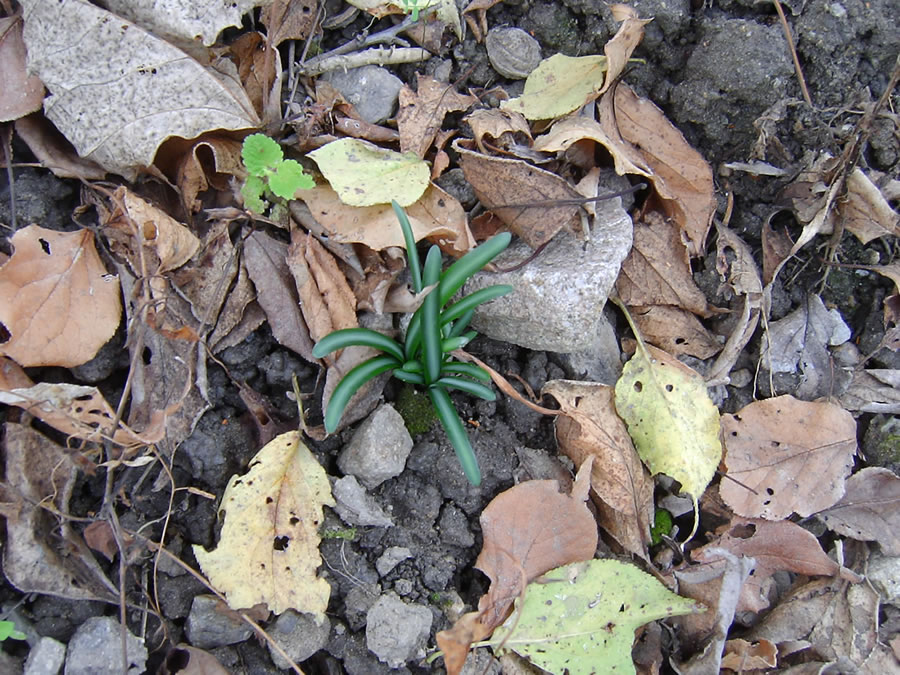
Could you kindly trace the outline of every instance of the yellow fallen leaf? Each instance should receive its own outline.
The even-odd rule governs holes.
[[[292,609],[313,614],[320,620],[324,616],[331,590],[327,581],[315,575],[320,564],[318,528],[323,518],[322,505],[335,506],[326,473],[300,439],[299,431],[281,434],[263,447],[251,461],[247,474],[231,477],[219,509],[226,514],[218,547],[209,553],[197,544],[193,548],[195,556],[211,584],[225,595],[229,606],[235,609],[248,608],[263,602],[276,614]]]
[[[679,481],[684,492],[698,500],[712,478],[721,458],[720,424],[718,410],[709,397],[704,380],[699,374],[665,352],[648,345],[640,348],[624,367],[615,389],[615,404],[618,413],[625,421],[640,456],[654,474],[663,473]]]

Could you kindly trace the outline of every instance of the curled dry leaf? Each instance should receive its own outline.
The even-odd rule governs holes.
[[[423,158],[440,130],[445,116],[449,112],[466,110],[478,101],[474,96],[461,94],[455,90],[452,84],[437,81],[432,77],[419,73],[417,77],[417,91],[413,92],[408,86],[404,85],[399,94],[399,109],[397,115],[397,122],[400,135],[400,147],[402,152],[412,152]]]
[[[154,251],[158,259],[158,264],[146,272],[160,274],[180,267],[193,257],[200,247],[200,241],[189,229],[158,208],[142,199],[126,188],[121,187],[116,190],[115,200],[120,200],[124,207],[124,215],[129,221],[141,244]],[[138,251],[133,251],[129,261],[134,271],[140,275],[143,270],[141,263],[143,259]]]
[[[170,137],[193,138],[213,129],[246,129],[260,126],[254,107],[236,80],[206,67],[185,52],[120,17],[83,0],[70,0],[60,5],[39,0],[24,0],[25,40],[28,50],[28,68],[39,76],[51,94],[44,102],[45,114],[75,146],[80,156],[92,159],[105,168],[133,180],[139,170],[150,165],[161,143]],[[228,11],[198,13],[218,21],[239,12],[234,20],[240,23],[241,12],[236,9],[238,3],[228,2]],[[219,30],[192,29],[190,40],[200,33],[213,42]],[[151,2],[148,9],[158,18],[167,16]]]
[[[620,136],[617,140],[610,137],[599,123],[592,119],[581,116],[565,117],[555,123],[548,132],[536,138],[532,149],[544,152],[555,152],[564,151],[577,142],[587,139],[603,146],[612,156],[616,171],[619,175],[633,174],[651,177],[651,170],[642,163],[638,155],[626,144],[622,142]]]
[[[877,541],[884,553],[890,556],[900,556],[900,479],[891,470],[881,467],[865,467],[848,479],[843,497],[831,507],[817,514],[830,530],[853,539],[867,541]]]
[[[845,228],[852,233],[864,244],[876,238],[891,235],[896,236],[900,235],[900,217],[892,208],[881,192],[859,167],[855,167],[847,177],[847,196],[838,203],[838,209]]]
[[[768,640],[763,639],[758,642],[752,643],[742,639],[735,639],[726,641],[721,667],[738,672],[744,672],[754,670],[764,670],[777,667],[777,648],[775,644]]]
[[[456,141],[453,146],[459,153],[461,166],[467,180],[484,206],[502,219],[511,230],[533,248],[537,248],[547,242],[564,227],[575,227],[580,221],[578,204],[552,205],[553,200],[580,200],[581,196],[571,185],[557,175],[522,160],[486,156],[469,150]]]
[[[318,5],[315,0],[273,0],[262,9],[261,21],[266,28],[268,41],[271,46],[277,46],[286,40],[304,40],[309,36],[315,21]]]
[[[476,145],[482,153],[486,153],[483,142],[485,137],[490,137],[502,145],[501,141],[507,133],[511,138],[518,134],[523,134],[526,138],[531,139],[531,131],[527,120],[519,113],[501,110],[496,108],[477,109],[467,115],[464,119],[471,127]]]
[[[640,19],[637,12],[633,7],[623,4],[612,4],[610,10],[614,20],[623,22],[613,37],[604,45],[604,53],[607,58],[607,68],[606,79],[599,93],[601,94],[608,90],[614,81],[623,73],[634,50],[640,43],[644,35],[644,26],[652,21],[652,19]]]
[[[113,336],[119,324],[121,313],[119,281],[115,275],[108,274],[94,246],[94,235],[88,230],[66,233],[31,225],[16,232],[10,240],[15,250],[10,260],[0,269],[0,320],[12,336],[0,346],[0,352],[7,354],[25,367],[48,365],[72,367],[85,363]]]
[[[679,229],[683,230],[688,240],[688,251],[691,256],[704,255],[706,238],[716,207],[712,172],[711,168],[701,155],[689,145],[682,134],[665,116],[660,109],[648,100],[640,98],[624,84],[619,84],[604,95],[605,105],[601,104],[601,124],[611,138],[620,133],[623,140],[631,144],[642,161],[640,165],[649,167],[653,174],[651,180],[659,198],[649,199],[643,210],[643,218],[651,211],[658,210],[673,220]]]
[[[559,402],[562,413],[556,418],[556,436],[561,451],[580,467],[588,457],[593,457],[591,476],[592,497],[598,508],[600,525],[628,551],[646,559],[650,536],[650,526],[653,520],[653,481],[638,457],[624,424],[615,411],[612,387],[596,383],[555,380],[545,384],[541,393],[551,395]]]
[[[213,187],[217,190],[225,191],[229,189],[230,176],[241,176],[245,172],[241,160],[241,143],[233,139],[212,135],[198,142],[180,155],[175,174],[175,181],[181,193],[182,202],[189,213],[196,213],[203,207],[198,195]]]
[[[725,414],[721,421],[726,453],[727,475],[735,480],[722,480],[719,489],[721,497],[737,514],[747,517],[760,517],[770,520],[781,520],[795,513],[805,517],[834,505],[844,493],[846,480],[852,469],[857,447],[855,421],[850,413],[834,403],[804,401],[787,395],[751,403],[733,415]]]

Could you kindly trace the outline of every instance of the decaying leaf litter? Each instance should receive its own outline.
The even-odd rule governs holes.
[[[627,7],[611,8],[618,31],[595,56],[549,55],[517,89],[466,87],[466,69],[453,83],[419,72],[401,93],[396,129],[368,121],[325,79],[306,79],[329,64],[399,63],[441,51],[441,33],[462,34],[455,5],[438,2],[408,34],[423,46],[305,56],[281,71],[276,46],[295,39],[293,57],[321,20],[315,3],[274,2],[230,45],[216,40],[253,2],[212,13],[215,22],[188,23],[175,13],[69,1],[61,14],[34,0],[4,22],[1,47],[19,55],[4,87],[5,158],[28,149],[50,172],[86,180],[80,210],[60,231],[13,220],[0,278],[4,341],[0,394],[5,416],[4,572],[18,592],[99,601],[151,650],[151,666],[177,654],[195,669],[208,656],[239,673],[254,648],[205,644],[166,599],[167,581],[186,565],[205,573],[219,613],[268,641],[277,665],[371,673],[382,662],[426,670],[423,647],[441,646],[447,671],[459,672],[471,642],[522,655],[553,672],[596,672],[613,666],[655,673],[668,662],[684,673],[822,665],[883,671],[896,657],[896,475],[859,455],[858,438],[897,412],[896,373],[885,356],[897,343],[890,335],[855,357],[844,307],[827,283],[855,264],[892,278],[892,266],[844,259],[855,245],[896,241],[896,163],[880,176],[861,152],[890,111],[896,68],[879,101],[869,100],[832,157],[821,153],[782,183],[782,202],[799,225],[792,240],[781,219],[764,223],[759,254],[730,223],[741,218],[727,175],[718,176],[659,108],[619,79],[648,24]],[[438,435],[426,434],[401,473],[359,489],[395,510],[391,528],[356,522],[341,499],[351,474],[330,485],[348,463],[333,458],[352,433],[326,439],[318,421],[320,401],[364,354],[345,350],[333,362],[317,363],[311,347],[333,329],[364,323],[387,331],[419,302],[405,288],[401,237],[388,201],[405,204],[415,233],[457,258],[499,228],[508,228],[539,256],[563,236],[596,237],[602,196],[635,194],[633,245],[614,284],[640,335],[620,380],[579,382],[572,365],[534,383],[558,411],[525,424],[555,426],[555,441],[531,433],[541,450],[525,447],[497,413],[514,407],[465,407],[475,448],[485,454],[492,434],[505,426],[507,442],[493,449],[518,471],[499,468],[481,492],[468,488]],[[317,176],[317,185],[264,216],[241,209],[241,138],[258,128],[272,133]],[[259,396],[233,351],[262,333],[301,382],[281,397]],[[432,615],[431,627],[402,658],[382,652],[373,628],[383,598]],[[529,404],[529,372],[487,342],[478,343],[500,390]],[[278,627],[295,610],[326,629],[316,654],[291,655]],[[414,559],[391,569],[381,563],[416,531],[438,547],[438,565],[456,565],[443,578]],[[213,418],[240,440],[208,466],[186,450]],[[789,313],[777,309],[789,274],[802,274],[805,265],[819,268],[816,287]],[[113,381],[77,370],[110,341],[128,375]],[[456,162],[485,211],[472,215],[441,177]],[[786,160],[780,141],[762,121],[754,160]],[[377,381],[342,420],[348,426],[367,417],[383,394]],[[487,32],[494,3],[474,3],[462,14],[474,34]],[[480,537],[445,543],[455,517],[480,522]],[[656,508],[680,517],[659,544],[650,537]],[[701,290],[695,272],[702,263],[721,287]],[[896,288],[884,303],[883,326],[896,322]],[[620,574],[636,595],[609,598]],[[403,12],[402,6],[362,6],[374,16]],[[215,411],[228,387],[231,393],[233,416]],[[65,25],[93,26],[76,45]],[[573,484],[554,447],[580,469]],[[582,646],[566,637],[573,624],[590,636]],[[27,603],[15,616],[26,626],[38,617]],[[427,480],[441,470],[454,477],[435,489]],[[630,177],[610,190],[602,171]],[[60,151],[51,123],[75,148]],[[354,605],[347,584],[371,599]],[[352,644],[370,649],[366,657],[352,656]],[[35,74],[48,92],[42,107]]]

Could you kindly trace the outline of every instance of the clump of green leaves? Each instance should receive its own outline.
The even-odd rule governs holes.
[[[447,306],[449,302],[466,281],[507,247],[511,238],[510,233],[502,233],[474,248],[443,272],[440,248],[434,244],[429,250],[424,265],[420,266],[412,229],[404,210],[394,201],[393,206],[401,225],[406,246],[413,289],[417,294],[432,288],[411,319],[404,344],[369,329],[354,328],[335,331],[320,340],[312,351],[316,359],[349,346],[367,346],[380,350],[382,354],[366,361],[350,370],[334,389],[325,413],[325,428],[330,433],[336,429],[345,408],[353,394],[368,381],[387,371],[402,381],[425,387],[438,418],[444,427],[468,480],[477,487],[481,481],[481,474],[465,428],[449,397],[448,389],[456,389],[493,402],[495,393],[485,383],[491,382],[489,374],[480,367],[456,360],[450,353],[467,344],[477,333],[466,330],[477,306],[511,292],[512,286],[497,285],[478,290]]]
[[[261,215],[265,214],[270,205],[273,196],[285,201],[292,199],[298,189],[309,189],[315,186],[313,178],[304,172],[302,165],[295,160],[285,159],[280,145],[274,140],[263,134],[252,134],[244,139],[241,154],[248,176],[241,190],[246,207]]]

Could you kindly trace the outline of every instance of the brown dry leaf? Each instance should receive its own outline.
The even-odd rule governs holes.
[[[681,308],[667,305],[658,305],[646,307],[638,306],[629,308],[635,323],[644,339],[676,357],[685,354],[701,359],[707,359],[721,351],[722,347],[712,334],[703,326],[695,315]]]
[[[343,243],[360,242],[377,251],[393,246],[405,247],[403,234],[390,203],[366,207],[352,207],[341,202],[336,192],[326,185],[318,185],[312,189],[303,191],[299,196],[308,206],[314,219],[330,232],[334,241]],[[417,241],[427,237],[438,242],[443,250],[458,258],[476,244],[468,230],[465,211],[456,199],[435,185],[430,184],[418,201],[405,209]]]
[[[623,264],[615,287],[622,301],[629,306],[669,305],[679,307],[701,316],[709,316],[710,312],[705,296],[692,279],[688,248],[683,241],[678,225],[657,213],[646,213],[644,220],[635,222],[633,247]]]
[[[607,112],[609,106],[601,106],[601,124],[610,136],[615,138],[617,132],[627,142],[634,146],[642,161],[639,165],[649,167],[653,174],[651,179],[659,199],[649,199],[642,213],[658,209],[674,221],[687,237],[689,254],[694,257],[704,255],[706,238],[716,207],[712,170],[702,156],[688,144],[681,132],[669,122],[661,110],[648,100],[640,98],[626,85],[620,84],[603,96],[614,96],[615,111],[612,115]]]
[[[268,33],[267,40],[271,46],[277,46],[286,40],[304,40],[309,36],[315,20],[318,4],[315,0],[275,0],[263,8],[261,16],[261,21],[266,28]]]
[[[585,503],[590,487],[592,459],[588,458],[580,467],[571,495],[559,493],[557,481],[527,481],[505,491],[493,499],[484,510],[480,518],[484,543],[475,565],[492,580],[489,590],[479,603],[482,623],[491,630],[503,622],[515,599],[520,596],[529,582],[550,570],[569,563],[593,558],[598,542],[597,525]]]
[[[465,663],[471,645],[482,640],[491,634],[491,630],[479,621],[480,613],[476,611],[463,614],[454,624],[451,628],[436,633],[436,640],[438,647],[443,653],[444,664],[447,670],[448,675],[459,675]]]
[[[498,108],[476,109],[463,118],[471,127],[476,145],[482,153],[486,153],[483,143],[484,136],[492,138],[503,145],[502,141],[505,135],[510,139],[514,139],[516,134],[522,134],[530,140],[532,138],[529,123],[520,113],[514,111],[502,110]]]
[[[176,169],[176,184],[180,190],[183,203],[188,213],[196,213],[203,207],[197,196],[211,188],[223,191],[228,191],[231,176],[241,176],[244,171],[241,158],[241,143],[233,139],[211,135],[196,143],[188,150],[182,153]]]
[[[853,539],[868,541],[877,541],[885,554],[892,556],[900,556],[900,479],[891,470],[880,467],[865,467],[848,479],[843,497],[831,507],[817,514],[830,530]]]
[[[752,643],[742,639],[732,639],[725,642],[725,652],[722,659],[721,667],[739,672],[744,672],[754,670],[763,670],[777,667],[777,648],[775,644],[765,639]]]
[[[229,675],[229,671],[225,669],[213,654],[201,649],[181,643],[168,654],[165,661],[160,668],[159,675]]]
[[[278,241],[260,232],[254,232],[246,239],[244,249],[244,261],[249,275],[257,290],[259,302],[266,314],[274,336],[279,343],[293,350],[311,363],[319,363],[312,354],[313,345],[306,325],[301,315],[296,287],[286,261],[288,245]]]
[[[356,299],[343,274],[334,259],[310,233],[305,235],[299,230],[293,230],[291,244],[288,248],[286,262],[294,279],[300,300],[300,307],[312,341],[317,342],[332,331],[359,326],[356,315]]]
[[[256,112],[267,122],[266,107],[274,85],[280,82],[281,73],[276,70],[276,65],[280,60],[277,51],[260,32],[246,32],[239,36],[228,48],[237,65],[239,79]]]
[[[580,223],[578,204],[552,205],[553,200],[580,200],[581,196],[571,185],[557,175],[522,160],[492,157],[471,151],[456,141],[452,147],[460,153],[459,161],[467,180],[486,209],[490,210],[503,220],[509,228],[531,247],[535,249],[548,242],[557,232],[566,227],[574,227]]]
[[[112,561],[118,552],[118,549],[113,531],[108,522],[103,520],[90,523],[84,530],[83,534],[85,542],[91,549],[104,555],[107,560]]]
[[[877,644],[877,619],[879,612],[879,594],[868,584],[857,584],[846,586],[832,596],[828,605],[814,627],[808,638],[814,650],[827,659],[834,661],[839,660],[859,666],[871,655]],[[886,671],[867,671],[860,668],[859,672],[881,673]],[[851,672],[849,668],[844,672]]]
[[[114,334],[120,322],[121,308],[119,281],[115,275],[108,274],[94,246],[94,235],[88,230],[66,233],[31,225],[17,231],[10,240],[15,250],[10,260],[0,269],[0,320],[12,336],[0,346],[0,351],[26,367],[46,365],[73,367],[89,361]]]
[[[794,513],[805,517],[836,504],[844,493],[846,480],[852,469],[857,448],[856,422],[850,413],[834,403],[803,401],[787,395],[751,403],[733,415],[723,415],[721,421],[726,453],[727,475],[735,480],[721,480],[719,490],[722,498],[738,515],[780,520]]]
[[[881,192],[858,166],[847,176],[846,183],[847,191],[846,198],[838,202],[838,212],[842,220],[844,228],[852,233],[864,244],[876,238],[889,235],[900,236],[900,216],[892,208]]]
[[[477,43],[480,43],[488,31],[486,16],[486,11],[503,0],[472,0],[463,10],[463,16],[472,31]]]
[[[766,285],[770,284],[774,278],[776,272],[784,261],[789,257],[793,244],[786,230],[776,231],[771,227],[771,217],[764,222],[762,233],[763,273],[763,280]]]
[[[26,72],[26,51],[22,35],[23,25],[21,14],[0,18],[0,122],[7,122],[15,120],[41,109],[44,96],[43,84],[39,78]]]
[[[256,301],[256,292],[247,272],[244,262],[240,260],[236,279],[234,286],[226,296],[225,301],[220,310],[214,330],[208,336],[207,343],[214,354],[222,350],[240,342],[262,324],[265,320],[265,313]]]
[[[16,120],[15,125],[16,133],[26,144],[42,166],[48,169],[56,176],[62,178],[76,178],[84,180],[102,180],[106,175],[106,171],[93,161],[79,157],[71,144],[43,115],[35,114]]]
[[[399,109],[396,117],[400,136],[400,152],[414,152],[419,158],[424,158],[442,125],[447,112],[462,111],[467,109],[478,101],[474,96],[461,94],[455,90],[452,84],[440,82],[429,76],[418,73],[417,78],[417,91],[413,92],[408,86],[404,85],[399,94]]]
[[[180,267],[193,257],[200,247],[200,240],[186,227],[155,206],[142,199],[126,188],[121,187],[116,190],[115,200],[120,200],[124,207],[124,215],[134,232],[139,233],[141,243],[155,252],[158,259],[158,266],[154,266],[148,273],[161,274]],[[142,270],[140,253],[132,251],[131,266],[137,273]]]
[[[839,400],[842,406],[849,411],[894,414],[900,414],[900,370],[892,369],[868,369],[854,371],[849,388],[840,395]]]
[[[31,387],[34,383],[20,366],[13,360],[0,355],[0,391],[8,391],[14,389]]]
[[[229,227],[227,221],[222,220],[212,223],[205,235],[198,251],[188,263],[170,276],[172,283],[189,302],[193,316],[206,327],[215,325],[235,277],[238,273],[238,260],[229,235]]]
[[[608,136],[601,125],[594,120],[583,116],[563,118],[554,124],[548,132],[536,138],[532,149],[544,152],[556,152],[563,151],[579,141],[587,139],[603,146],[612,155],[617,175],[634,174],[651,177],[652,170],[642,162],[637,154],[629,151],[629,146]]]
[[[652,21],[652,19],[641,20],[634,8],[624,4],[612,4],[610,10],[614,20],[623,22],[614,36],[604,45],[604,53],[607,58],[607,67],[606,78],[599,93],[604,93],[623,72],[633,51],[642,40],[644,33],[643,27]]]
[[[763,583],[777,571],[782,570],[808,575],[835,576],[854,583],[859,583],[863,578],[831,559],[822,549],[816,537],[807,530],[790,521],[773,522],[760,519],[745,519],[736,515],[728,526],[723,527],[718,537],[709,544],[691,552],[691,557],[698,562],[710,562],[722,556],[714,549],[724,549],[736,555],[755,558],[757,565],[754,575],[747,582],[748,586],[761,588]]]
[[[400,287],[394,285],[394,281],[401,272],[406,268],[405,255],[398,249],[388,249],[383,253],[376,252],[366,247],[361,247],[359,258],[364,272],[363,276],[351,274],[348,279],[356,298],[358,309],[378,313],[402,311],[406,313],[410,310],[391,307],[386,308],[386,303],[389,295]],[[400,255],[392,256],[390,251],[398,251]],[[407,295],[411,295],[404,285],[402,289]]]
[[[554,380],[545,384],[540,393],[552,395],[558,402],[562,412],[556,419],[556,436],[561,451],[579,467],[590,457],[594,458],[591,473],[592,497],[598,508],[600,525],[628,551],[646,559],[654,511],[653,498],[654,482],[638,457],[626,427],[615,411],[614,388],[597,383]]]
[[[63,514],[68,514],[68,504],[76,484],[77,468],[69,453],[63,448],[30,427],[8,423],[4,426],[5,466],[5,482],[0,488],[0,514],[6,518],[7,537],[3,549],[3,571],[10,583],[23,593],[42,593],[78,600],[101,600],[116,603],[117,589],[105,576],[82,539],[72,530],[70,521],[63,518],[58,521],[39,505],[43,504]]]

